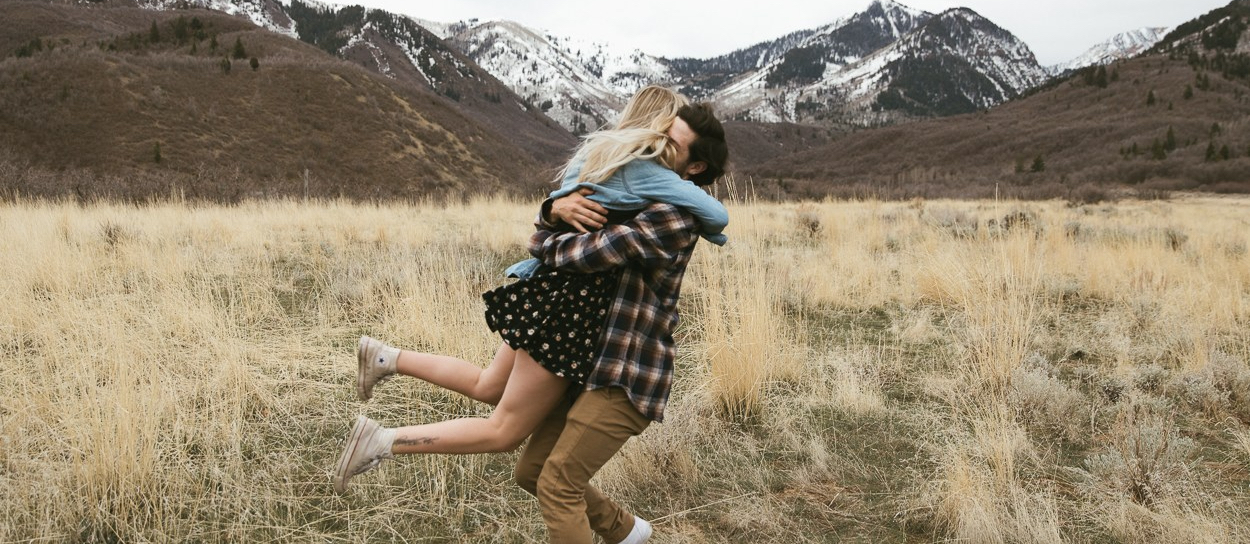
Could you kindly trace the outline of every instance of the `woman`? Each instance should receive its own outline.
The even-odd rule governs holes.
[[[344,493],[351,478],[398,454],[423,453],[482,453],[514,450],[563,398],[570,385],[583,381],[598,346],[606,313],[616,289],[619,271],[603,271],[585,275],[528,265],[521,280],[486,293],[488,324],[505,339],[487,369],[452,357],[400,350],[364,336],[358,346],[358,396],[367,401],[376,383],[400,372],[497,406],[489,418],[464,418],[387,430],[363,415],[358,418],[334,472],[334,488]],[[562,188],[552,195],[567,194],[586,182],[592,184],[608,209],[637,210],[656,200],[684,208],[702,220],[703,234],[715,238],[728,220],[721,204],[671,171],[678,153],[668,136],[685,99],[665,88],[646,87],[634,96],[614,130],[597,132],[586,139],[562,174]]]

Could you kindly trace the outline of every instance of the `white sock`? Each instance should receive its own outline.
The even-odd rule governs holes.
[[[652,533],[652,527],[647,521],[635,515],[634,519],[635,523],[633,528],[627,537],[618,544],[644,544],[648,540]]]

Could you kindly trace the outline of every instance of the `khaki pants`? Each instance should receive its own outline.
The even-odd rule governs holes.
[[[538,498],[551,543],[588,544],[592,542],[592,530],[611,544],[624,540],[633,528],[633,515],[609,499],[589,484],[590,480],[609,459],[616,454],[628,439],[641,433],[650,423],[629,401],[623,388],[613,387],[582,392],[574,402],[566,400],[556,407],[531,436],[517,464],[515,475],[518,485]]]

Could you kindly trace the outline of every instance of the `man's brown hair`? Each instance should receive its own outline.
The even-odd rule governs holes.
[[[684,106],[678,110],[678,116],[685,121],[698,136],[689,148],[691,163],[698,161],[705,163],[706,167],[703,171],[689,176],[691,181],[700,186],[710,185],[723,176],[726,171],[729,153],[723,127],[714,115],[711,104],[701,102]]]

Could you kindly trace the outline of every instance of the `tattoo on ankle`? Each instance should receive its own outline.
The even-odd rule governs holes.
[[[427,445],[432,444],[438,439],[434,437],[417,437],[413,438],[397,438],[394,443],[397,445]]]

